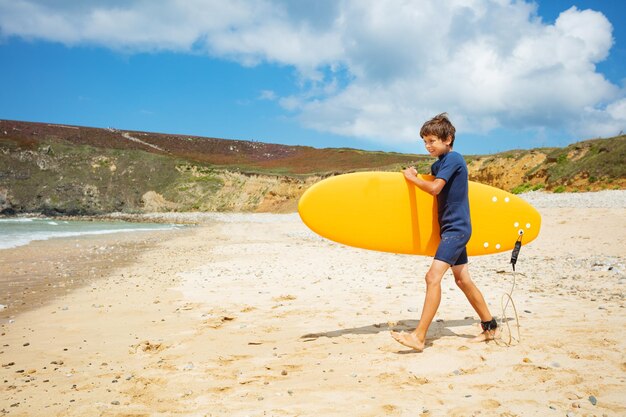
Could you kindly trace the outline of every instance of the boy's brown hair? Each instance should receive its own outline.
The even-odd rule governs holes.
[[[426,136],[433,135],[440,139],[440,140],[445,141],[449,137],[451,138],[451,142],[450,146],[452,147],[454,143],[455,137],[455,128],[450,121],[447,113],[441,113],[430,120],[424,123],[420,131],[420,135],[423,139]]]

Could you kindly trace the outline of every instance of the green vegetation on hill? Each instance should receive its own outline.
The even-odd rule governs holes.
[[[9,156],[0,158],[0,186],[10,190],[10,200],[15,211],[40,211],[51,214],[57,213],[70,214],[88,214],[118,211],[138,211],[142,205],[142,197],[145,192],[154,190],[168,199],[176,200],[184,192],[186,183],[198,183],[197,188],[213,191],[221,186],[220,181],[207,170],[204,175],[195,177],[179,167],[186,165],[188,161],[138,150],[106,149],[89,146],[43,141],[37,151],[17,149]],[[0,146],[6,145],[6,140],[2,140]]]
[[[622,189],[626,187],[626,135],[612,138],[588,140],[572,144],[563,148],[546,148],[509,151],[498,154],[485,156],[475,156],[467,159],[470,170],[470,179],[485,183],[517,193],[540,190],[555,192],[595,191],[605,189]]]
[[[398,171],[406,166],[415,165],[421,173],[428,172],[433,159],[428,156],[366,151],[344,148],[317,149],[303,146],[289,146],[252,142],[170,135],[0,120],[0,212],[37,212],[71,214],[90,214],[116,211],[133,212],[160,210],[293,211],[298,198],[310,184],[326,176],[362,170]],[[471,156],[467,158],[471,179],[516,192],[544,189],[550,191],[584,191],[611,188],[626,188],[626,136],[591,140],[556,149],[515,150],[488,156]]]
[[[591,183],[601,180],[609,181],[614,178],[624,178],[626,174],[626,135],[609,139],[597,139],[577,143],[561,149],[554,149],[546,158],[551,165],[547,168],[547,174],[552,182],[565,182],[569,179],[581,176],[589,179]]]

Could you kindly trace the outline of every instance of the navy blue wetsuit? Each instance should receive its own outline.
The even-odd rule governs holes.
[[[451,151],[443,155],[439,156],[439,160],[432,165],[431,170],[433,175],[446,181],[445,185],[437,197],[438,209],[438,217],[440,228],[441,241],[436,254],[434,258],[452,265],[462,265],[468,262],[467,253],[465,247],[471,236],[471,226],[468,195],[468,173],[466,164],[462,156],[458,152]]]

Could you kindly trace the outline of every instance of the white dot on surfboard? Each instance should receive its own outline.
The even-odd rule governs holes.
[[[530,223],[527,223],[526,226],[527,229],[530,229],[531,225]]]
[[[484,245],[485,248],[488,248],[489,247],[489,243],[487,242],[485,242]]]
[[[507,203],[511,200],[510,199],[509,197],[505,197],[504,201]]]
[[[500,244],[496,244],[495,248],[498,249],[500,249],[501,245]]]
[[[519,222],[515,222],[514,225],[515,228],[519,227]]]
[[[497,202],[498,199],[495,195],[494,197],[493,195],[492,200],[494,203]]]

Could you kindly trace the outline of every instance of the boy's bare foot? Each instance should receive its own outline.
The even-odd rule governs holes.
[[[399,332],[391,331],[391,336],[398,342],[403,345],[411,348],[418,351],[423,351],[425,344],[425,340],[420,340],[414,332]]]
[[[472,339],[472,342],[483,342],[491,340],[494,340],[499,334],[499,329],[497,328],[493,330],[486,330],[484,331],[480,334]]]

